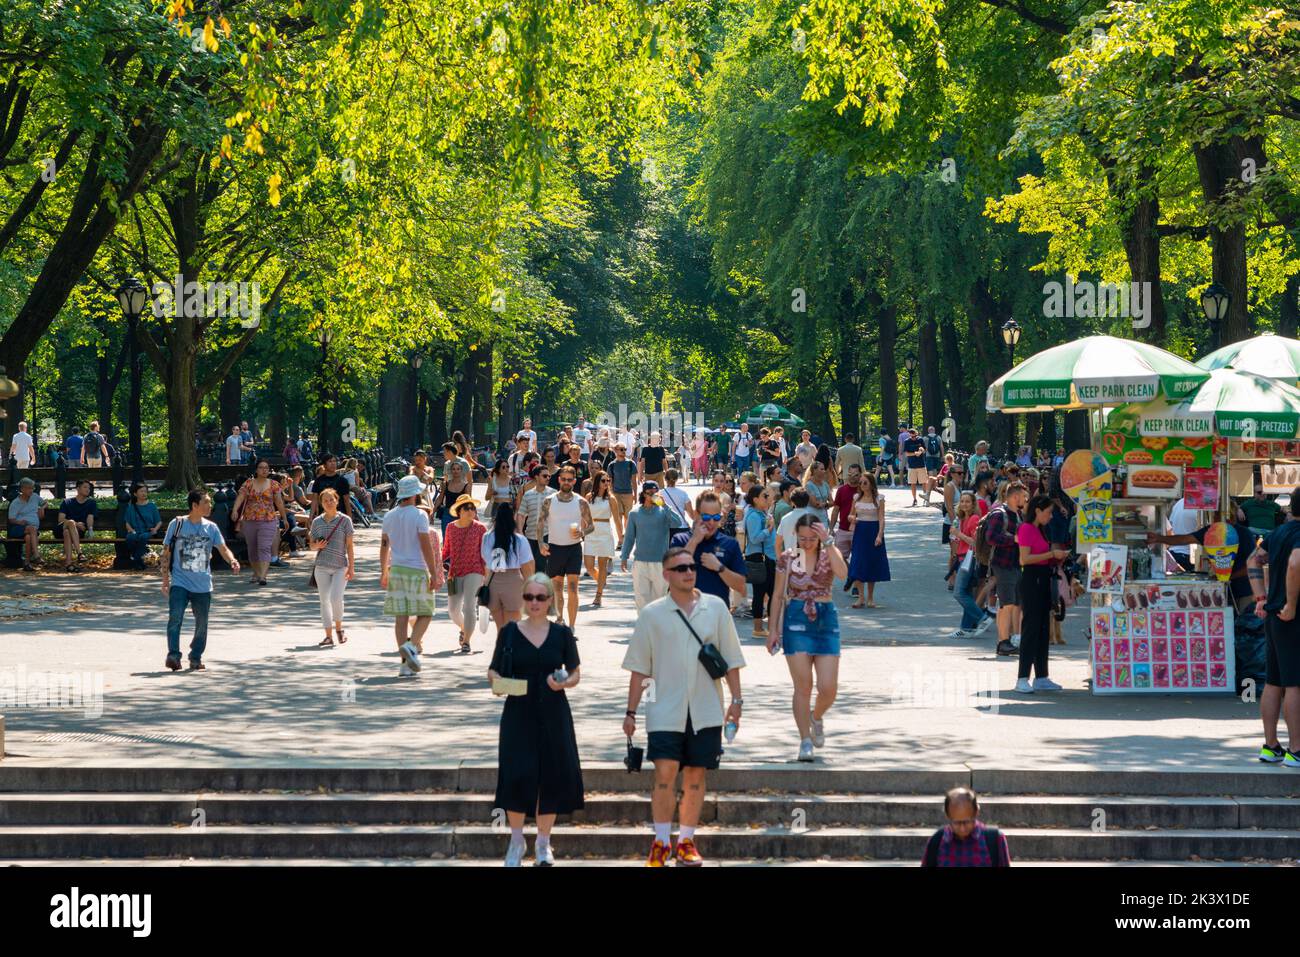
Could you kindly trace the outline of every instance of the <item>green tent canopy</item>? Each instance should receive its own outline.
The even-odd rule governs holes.
[[[751,408],[746,414],[744,421],[752,425],[777,424],[785,426],[802,426],[806,424],[804,419],[796,415],[786,408],[774,403],[768,403]]]
[[[1237,342],[1221,348],[1198,360],[1196,366],[1208,370],[1230,367],[1239,371],[1295,384],[1300,383],[1300,340],[1267,333],[1254,338]]]

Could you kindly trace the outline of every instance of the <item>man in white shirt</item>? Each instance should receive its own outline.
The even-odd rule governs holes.
[[[725,601],[696,589],[696,565],[692,553],[684,547],[669,548],[662,564],[669,594],[642,607],[622,667],[631,673],[623,732],[629,737],[635,734],[637,709],[648,687],[654,691],[646,696],[647,758],[655,765],[651,807],[655,836],[647,866],[664,867],[670,855],[672,818],[677,803],[673,787],[680,768],[684,786],[676,858],[678,866],[698,866],[703,863],[693,839],[705,796],[707,771],[719,767],[724,718],[730,727],[729,740],[738,727],[743,706],[739,670],[745,663],[733,620]],[[726,662],[725,680],[733,701],[723,716],[722,678],[712,679],[698,656],[704,644],[712,646]]]
[[[783,552],[795,546],[795,527],[799,518],[806,514],[819,514],[809,506],[810,495],[804,488],[797,488],[791,494],[791,503],[794,507],[783,516],[777,527],[776,542],[776,548],[778,556]]]
[[[17,468],[22,469],[31,468],[34,457],[34,445],[32,437],[28,432],[28,422],[20,421],[17,427],[18,431],[12,437],[10,449],[10,455],[16,462]]]
[[[402,663],[399,676],[415,676],[421,669],[422,640],[434,613],[436,592],[442,585],[443,571],[440,536],[437,529],[430,525],[427,513],[416,506],[424,486],[419,476],[407,474],[399,480],[396,494],[397,504],[385,514],[382,525],[380,554],[381,588],[385,590],[384,614],[395,616],[395,634]],[[410,617],[416,618],[408,633]]]
[[[523,423],[523,427],[517,434],[516,439],[526,442],[523,450],[537,452],[537,434],[532,429],[531,417],[525,417]]]
[[[579,416],[577,424],[573,431],[573,439],[578,445],[580,450],[582,461],[588,461],[591,450],[591,433],[586,423],[585,416]]]
[[[1186,497],[1179,499],[1170,509],[1168,520],[1171,535],[1189,535],[1195,532],[1200,527],[1197,512],[1186,507]],[[1182,568],[1190,571],[1193,567],[1190,554],[1190,545],[1172,545],[1168,547],[1169,553]]]
[[[748,423],[741,423],[740,431],[736,434],[733,451],[733,457],[734,467],[737,475],[750,470],[752,465],[753,437],[750,432]]]

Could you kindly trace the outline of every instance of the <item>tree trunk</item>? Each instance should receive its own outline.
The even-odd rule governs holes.
[[[172,350],[168,368],[162,376],[167,396],[168,420],[168,469],[163,488],[172,491],[187,491],[202,486],[198,465],[194,434],[194,425],[198,398],[194,387],[196,368],[196,355],[192,349]]]
[[[1054,453],[1058,445],[1055,412],[1043,412],[1042,417],[1042,422],[1040,430],[1040,448]]]
[[[927,316],[923,321],[920,328],[920,350],[919,355],[921,384],[922,416],[925,426],[934,426],[938,432],[942,432],[942,419],[944,418],[939,355],[937,321],[931,316]]]
[[[1279,306],[1279,322],[1278,335],[1294,338],[1300,325],[1300,279],[1300,272],[1289,276]]]
[[[998,333],[998,320],[1002,313],[1001,306],[990,290],[987,277],[981,277],[971,286],[970,297],[972,308],[968,315],[970,331],[979,360],[982,376],[981,398],[987,391],[987,387],[1010,367],[1010,359]],[[996,454],[1008,449],[1014,442],[1015,424],[1013,415],[994,412],[986,415],[985,425],[991,452]]]
[[[956,430],[955,442],[958,448],[974,451],[974,444],[972,438],[976,419],[975,412],[967,392],[961,352],[954,323],[948,319],[941,324],[940,331],[949,407],[955,422]]]
[[[110,374],[110,359],[105,355],[97,355],[96,368],[97,366],[96,399],[97,417],[100,423],[100,431],[116,445],[118,440],[113,425],[113,403],[116,381]]]
[[[887,433],[896,435],[898,430],[899,377],[896,364],[895,345],[897,330],[897,308],[891,304],[885,304],[877,292],[873,290],[866,295],[866,300],[876,320],[879,331],[879,363],[881,410],[881,428]]]
[[[231,426],[241,424],[242,377],[237,365],[221,382],[218,398],[219,414],[223,434],[229,434]]]
[[[1209,235],[1212,246],[1212,278],[1226,289],[1231,297],[1227,317],[1218,323],[1216,349],[1250,337],[1250,328],[1247,307],[1246,234],[1244,222],[1238,222],[1222,225],[1210,224]],[[1237,152],[1231,142],[1219,142],[1193,148],[1207,214],[1212,214],[1239,180],[1241,170],[1237,160]]]
[[[1111,175],[1114,163],[1098,151],[1094,151],[1106,172],[1111,191],[1129,204],[1123,213],[1119,224],[1133,286],[1129,295],[1130,308],[1134,301],[1133,289],[1140,290],[1143,314],[1140,318],[1129,313],[1135,337],[1162,346],[1167,335],[1167,315],[1161,286],[1160,236],[1158,230],[1160,211],[1158,196],[1121,196],[1117,182]],[[1155,170],[1146,168],[1140,176],[1143,182],[1155,182]]]
[[[493,384],[493,346],[490,341],[483,344],[475,351],[476,361],[476,370],[473,413],[471,420],[471,442],[488,444],[486,425],[496,415],[493,406],[494,393]]]
[[[1073,451],[1090,448],[1088,410],[1074,410],[1065,413],[1063,447],[1067,456]]]
[[[472,412],[475,369],[472,352],[459,364],[457,379],[453,397],[451,419],[449,431],[457,430],[468,431]]]

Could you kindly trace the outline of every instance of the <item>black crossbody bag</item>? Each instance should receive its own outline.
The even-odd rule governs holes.
[[[726,660],[716,646],[710,643],[706,644],[701,640],[682,611],[678,608],[677,613],[692,635],[701,646],[698,659],[710,677],[715,680],[723,678],[730,669]]]

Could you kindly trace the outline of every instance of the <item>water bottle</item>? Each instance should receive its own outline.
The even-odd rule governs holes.
[[[732,743],[736,736],[738,729],[738,723],[729,718],[724,727],[724,738],[727,743]]]
[[[553,680],[558,684],[562,684],[568,679],[569,674],[563,664],[552,674]]]

